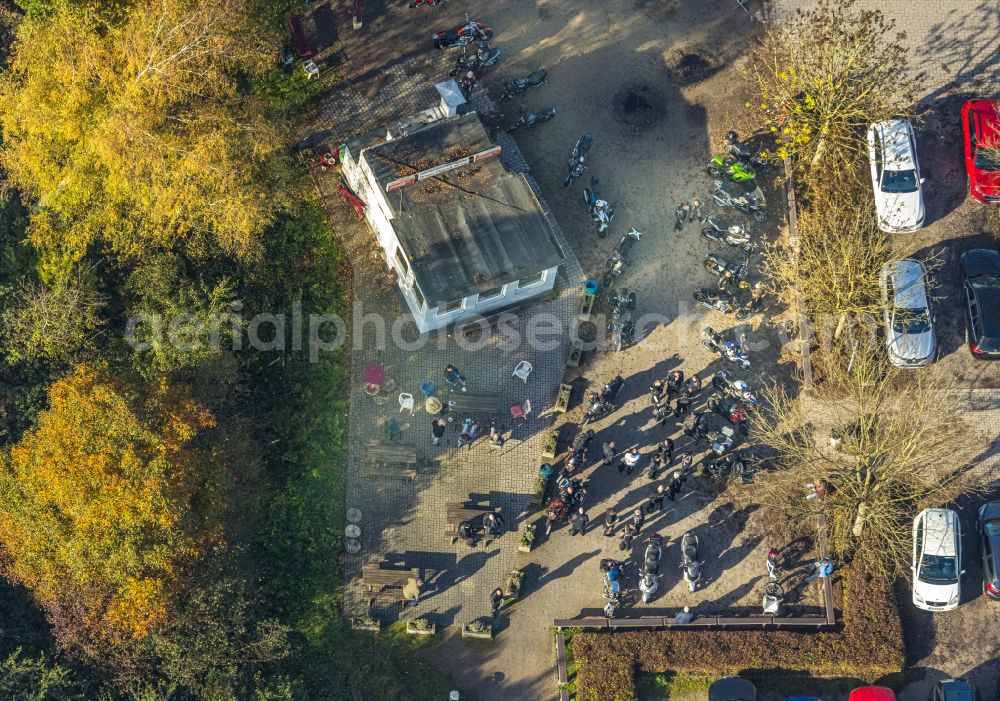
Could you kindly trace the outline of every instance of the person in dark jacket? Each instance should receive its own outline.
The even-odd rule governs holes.
[[[584,534],[586,528],[589,523],[589,517],[586,515],[584,506],[580,506],[571,520],[571,524],[570,535],[574,537],[577,533]]]
[[[441,439],[444,437],[447,423],[444,419],[437,419],[432,422],[432,445],[440,445]]]
[[[604,536],[610,536],[613,532],[618,521],[618,513],[613,509],[608,509],[606,513],[605,520],[604,530],[603,532]]]
[[[603,444],[602,451],[603,458],[602,463],[603,466],[610,466],[613,462],[616,455],[616,446],[615,441],[612,440]]]
[[[682,475],[680,471],[675,471],[670,480],[667,487],[667,498],[674,502],[676,496],[680,491],[682,483]]]
[[[673,370],[668,377],[667,384],[669,394],[676,395],[680,394],[681,391],[684,384],[684,373],[680,370]]]
[[[659,511],[663,509],[663,503],[666,493],[663,483],[656,485],[654,490],[647,505],[646,510],[649,514],[655,511]]]
[[[656,453],[661,455],[664,466],[669,467],[673,465],[673,459],[674,441],[668,437],[663,440],[658,447]]]

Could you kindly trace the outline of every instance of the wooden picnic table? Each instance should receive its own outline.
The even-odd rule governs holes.
[[[454,402],[454,406],[450,406],[449,410],[461,414],[469,414],[480,413],[494,415],[500,413],[500,394],[493,393],[453,392],[448,398],[449,402]]]
[[[418,461],[415,448],[398,442],[382,443],[370,442],[366,448],[366,460],[370,463],[391,463],[405,465],[416,465]]]
[[[488,505],[471,505],[464,502],[446,503],[446,533],[454,533],[460,523],[467,521],[471,522],[476,528],[480,528],[483,515],[487,513],[493,513],[497,510]]]
[[[419,570],[417,568],[407,569],[394,569],[386,568],[376,564],[366,564],[362,566],[362,581],[371,588],[377,587],[381,588],[389,586],[397,586],[401,587],[405,585],[409,579],[418,577]]]

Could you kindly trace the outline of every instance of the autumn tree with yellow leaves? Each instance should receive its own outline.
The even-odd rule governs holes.
[[[880,10],[857,10],[856,0],[821,0],[814,9],[798,12],[792,19],[768,27],[760,41],[752,48],[748,70],[760,102],[746,104],[758,110],[777,139],[776,156],[793,158],[807,180],[814,178],[828,180],[856,173],[857,157],[866,151],[866,129],[871,123],[911,113],[916,82],[907,72],[907,53],[901,42],[905,35],[896,31],[895,20],[887,20]]]
[[[57,633],[116,646],[129,646],[158,630],[171,619],[173,603],[185,590],[185,582],[195,562],[210,548],[221,543],[221,525],[228,474],[225,462],[201,447],[200,436],[215,426],[214,415],[194,401],[186,389],[159,383],[149,387],[135,387],[88,366],[78,366],[71,375],[52,384],[49,393],[50,408],[40,415],[38,424],[5,456],[0,473],[0,543],[3,547],[3,574],[26,587],[46,612]]]
[[[130,261],[155,250],[184,248],[189,254],[218,247],[238,259],[253,259],[260,251],[259,237],[281,203],[282,176],[279,133],[241,84],[274,66],[279,40],[252,23],[251,0],[157,0],[119,7],[110,21],[74,3],[57,4],[49,14],[30,15],[21,22],[7,72],[0,79],[0,126],[3,132],[2,164],[14,184],[38,203],[29,226],[29,239],[44,252],[47,265],[61,271],[93,249]]]

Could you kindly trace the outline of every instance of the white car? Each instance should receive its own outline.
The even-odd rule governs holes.
[[[925,217],[922,187],[924,181],[919,172],[913,128],[907,120],[894,119],[872,124],[868,131],[869,158],[879,227],[882,231],[896,233],[916,231],[923,226]]]
[[[912,596],[914,605],[918,608],[929,611],[948,611],[957,608],[960,600],[960,575],[965,572],[961,569],[961,532],[958,514],[954,510],[937,508],[923,510],[913,521],[913,587]]]
[[[885,263],[881,269],[880,283],[887,349],[890,362],[898,367],[920,367],[930,364],[936,358],[938,350],[926,282],[926,271],[921,262],[910,259]]]

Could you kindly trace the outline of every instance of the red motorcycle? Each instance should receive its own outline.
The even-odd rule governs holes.
[[[546,515],[547,519],[545,527],[546,536],[550,534],[556,522],[567,520],[569,515],[569,507],[565,501],[561,498],[556,498],[551,501],[546,509]]]
[[[494,31],[481,22],[475,21],[470,21],[453,29],[436,33],[433,37],[435,48],[442,49],[463,47],[477,41],[487,41],[493,37]]]

